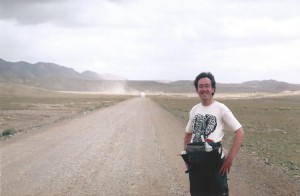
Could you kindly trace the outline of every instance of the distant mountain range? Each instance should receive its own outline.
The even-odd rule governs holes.
[[[40,62],[35,64],[31,64],[27,62],[22,61],[18,62],[8,62],[0,58],[0,76],[7,77],[12,77],[25,79],[30,78],[67,78],[87,80],[125,80],[125,78],[118,76],[110,74],[101,74],[94,72],[88,70],[80,73],[71,68],[69,68],[52,63],[48,63]]]
[[[142,81],[128,80],[120,76],[109,74],[101,74],[90,71],[85,71],[80,73],[71,68],[69,68],[52,63],[44,63],[40,62],[35,64],[31,64],[23,61],[17,62],[8,62],[0,58],[0,83],[11,83],[27,85],[51,90],[64,91],[88,91],[111,92],[136,92],[134,91],[177,93],[194,93],[193,81],[176,81],[172,82],[150,81]],[[227,84],[223,83],[217,83],[217,92],[224,93],[238,93],[261,92],[267,92],[276,93],[286,91],[300,91],[300,84],[292,84],[284,82],[280,82],[273,80],[264,80],[262,81],[251,81],[240,83]]]

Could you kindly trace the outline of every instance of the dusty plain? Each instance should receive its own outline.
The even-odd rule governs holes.
[[[246,132],[246,139],[236,160],[229,178],[232,195],[271,195],[295,195],[299,194],[300,178],[299,170],[300,164],[300,145],[299,141],[300,129],[300,98],[299,94],[291,95],[282,94],[281,96],[249,97],[237,99],[230,96],[226,98],[218,97],[217,99],[227,105],[241,122]],[[153,130],[168,127],[160,117],[166,119],[169,124],[174,121],[183,127],[188,117],[188,110],[199,101],[198,97],[177,95],[164,95],[146,96],[146,100],[140,98],[135,102],[130,100],[139,95],[124,95],[63,93],[31,88],[14,86],[0,86],[0,130],[3,134],[6,131],[15,135],[7,135],[0,138],[1,149],[1,165],[6,162],[2,154],[5,154],[2,147],[6,147],[17,143],[41,132],[54,125],[91,116],[97,111],[104,119],[102,111],[106,110],[111,112],[116,110],[107,109],[124,101],[127,108],[132,108],[134,104],[138,104],[139,112],[145,112],[142,106],[147,104],[149,116],[153,110],[154,121],[145,122]],[[169,136],[162,132],[154,132],[147,136],[152,138],[155,148],[148,139],[145,145],[158,153],[155,161],[164,161],[160,164],[166,165],[180,158],[175,156],[175,152],[181,142],[181,132],[177,132],[169,138],[175,141],[166,140]],[[184,168],[172,163],[164,176],[160,174],[151,174],[151,186],[153,190],[165,176],[173,183],[161,189],[170,195],[184,195],[188,194],[186,178],[179,174]],[[122,150],[118,151],[115,147],[122,148],[119,143],[126,144],[117,134],[117,143],[109,143],[116,152],[117,157],[124,160],[125,165],[134,160],[131,156],[132,160],[126,160]],[[147,192],[136,184],[128,184],[133,189],[126,194],[139,195],[139,190],[142,195],[160,195],[154,190]],[[157,163],[151,164],[145,155],[139,151],[143,149],[143,143],[138,143],[137,153],[148,161],[135,163],[141,167],[145,165],[153,166],[165,170]],[[128,173],[129,177],[139,176],[144,172],[150,172],[145,167],[143,171],[133,171]],[[228,148],[232,139],[232,134],[227,134],[224,145]],[[97,174],[99,183],[108,184],[117,182],[102,181],[103,174]],[[119,174],[119,169],[110,165],[113,174]],[[126,146],[124,153],[130,153],[130,147]],[[121,134],[132,141],[126,132],[122,132]],[[6,176],[2,174],[10,171],[1,172],[1,182]],[[10,189],[1,184],[1,189],[8,190]],[[138,139],[144,141],[143,135],[139,135]],[[176,148],[172,150],[172,143],[176,144]],[[88,138],[82,131],[82,138]],[[73,192],[64,190],[66,195]],[[116,167],[122,163],[115,161]],[[125,119],[120,122],[128,124]],[[154,99],[157,105],[150,101]],[[146,128],[144,134],[149,134]],[[159,105],[164,109],[157,109]],[[174,175],[167,174],[174,171]],[[155,175],[160,178],[155,180]],[[107,188],[107,193],[112,190]],[[44,192],[33,192],[37,194]],[[146,126],[141,123],[141,127]],[[19,187],[15,185],[11,188]],[[11,195],[5,191],[6,195]],[[104,155],[111,157],[113,155]],[[104,165],[109,163],[103,162]]]

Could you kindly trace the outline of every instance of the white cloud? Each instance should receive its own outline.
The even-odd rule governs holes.
[[[224,27],[223,31],[227,36],[235,38],[245,38],[252,36],[257,37],[255,36],[265,37],[270,36],[283,38],[286,37],[297,37],[300,32],[300,17],[292,17],[292,18],[280,20],[275,20],[271,18],[254,18],[244,20],[237,18],[224,18]]]
[[[193,79],[196,74],[202,70],[215,72],[222,82],[240,82],[245,80],[283,77],[280,73],[286,73],[286,81],[300,83],[299,79],[291,74],[296,71],[300,72],[299,57],[300,48],[299,44],[300,36],[300,2],[291,0],[283,1],[278,0],[270,1],[263,0],[251,1],[246,0],[230,2],[226,1],[180,0],[153,1],[123,0],[118,1],[98,0],[87,1],[77,0],[73,1],[69,0],[61,1],[56,0],[40,1],[35,0],[27,1],[6,1],[0,1],[0,50],[1,58],[11,61],[23,60],[33,63],[40,61],[51,62],[74,68],[79,71],[90,70],[102,73],[115,73],[131,79]]]

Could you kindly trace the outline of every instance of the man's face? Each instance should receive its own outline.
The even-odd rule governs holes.
[[[201,99],[201,100],[205,101],[207,100],[212,99],[213,96],[212,95],[216,89],[212,88],[211,84],[211,80],[210,79],[206,77],[207,78],[203,78],[198,81],[198,85],[197,92],[198,94]]]

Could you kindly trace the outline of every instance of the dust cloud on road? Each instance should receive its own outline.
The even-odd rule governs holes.
[[[163,109],[150,99],[145,97],[141,97],[128,100],[106,108],[54,124],[28,133],[17,135],[10,139],[1,142],[1,195],[116,195],[189,195],[189,188],[188,175],[184,173],[185,169],[184,161],[177,155],[182,149],[184,128],[187,123]],[[256,182],[255,178],[250,178],[253,171],[246,171],[250,161],[238,158],[229,177],[231,195],[273,195],[274,191],[269,189],[259,188],[262,182]],[[281,193],[287,193],[283,189]],[[274,184],[275,187],[280,187]]]

